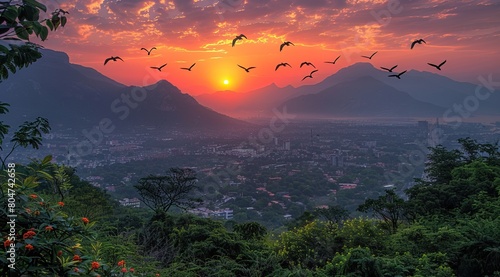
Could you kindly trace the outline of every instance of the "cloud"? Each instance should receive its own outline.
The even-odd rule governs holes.
[[[189,51],[224,52],[231,48],[230,42],[234,36],[244,32],[249,38],[241,44],[278,44],[287,39],[302,46],[319,46],[323,49],[340,50],[344,48],[371,49],[406,49],[410,40],[422,37],[427,39],[429,47],[447,47],[455,49],[473,49],[475,45],[482,48],[488,45],[492,48],[500,42],[499,30],[500,26],[500,3],[496,0],[458,0],[454,1],[436,0],[255,0],[92,0],[84,3],[78,0],[60,0],[62,6],[67,7],[70,12],[68,24],[64,31],[56,33],[55,37],[63,39],[66,43],[80,47],[96,45],[114,47],[136,48],[143,43],[176,47]]]

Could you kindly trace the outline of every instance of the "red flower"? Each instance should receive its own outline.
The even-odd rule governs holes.
[[[158,273],[154,276],[159,277],[161,275]]]
[[[60,250],[57,252],[57,256],[60,257],[61,257],[63,253],[62,250]]]
[[[13,243],[9,240],[5,240],[7,241],[4,241],[4,248],[9,248],[11,243]]]
[[[80,261],[81,263],[82,260],[80,256],[75,254],[73,258],[73,261]]]
[[[73,270],[75,271],[73,272],[79,272],[79,270],[76,266]]]
[[[129,270],[132,274],[133,272],[134,274],[135,270],[134,268],[130,268]]]
[[[89,223],[89,219],[85,217],[83,217],[82,220],[84,224],[88,224]]]
[[[27,244],[26,246],[25,244],[25,249],[27,249],[29,251],[33,250],[34,248],[31,244]]]
[[[38,197],[36,194],[32,194],[31,193],[30,198],[35,199]]]
[[[45,231],[52,231],[54,228],[51,226],[49,225],[45,227]]]
[[[100,265],[97,261],[93,261],[91,264],[91,270],[94,270],[99,268],[100,266]]]
[[[64,205],[64,202],[58,202],[58,205],[62,207],[64,207],[65,203]]]
[[[125,266],[125,262],[126,261],[122,260],[118,262],[118,266],[123,267]]]
[[[23,236],[23,239],[29,239],[36,235],[36,233],[35,232],[30,230],[31,231],[27,231]]]
[[[27,208],[25,209],[26,213],[30,214],[32,212],[31,209]]]
[[[39,202],[39,203],[42,207],[45,203],[43,202]]]
[[[33,214],[36,216],[40,215],[40,211],[36,210]]]
[[[126,273],[127,271],[127,270],[124,266],[121,270],[121,272]]]

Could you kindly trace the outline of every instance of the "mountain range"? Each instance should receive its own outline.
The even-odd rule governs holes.
[[[438,116],[443,109],[435,105],[416,100],[409,95],[390,86],[370,76],[363,76],[358,78],[340,83],[314,94],[303,95],[284,102],[281,106],[286,106],[289,113],[297,114],[314,117],[330,116],[343,117],[391,117],[395,118],[400,117],[433,117]]]
[[[280,88],[273,84],[263,88],[244,93],[217,92],[210,94],[203,94],[195,97],[201,104],[232,116],[238,116],[240,112],[244,111],[245,115],[270,114],[273,107],[287,106],[289,113],[295,113],[308,116],[333,117],[431,117],[440,116],[455,105],[463,105],[467,98],[474,95],[477,85],[465,82],[459,82],[438,74],[424,71],[408,70],[400,79],[388,77],[391,73],[375,68],[372,64],[364,62],[351,65],[326,78],[317,84],[298,87],[289,86]],[[473,112],[477,116],[488,115],[500,116],[500,95],[492,94],[487,101],[481,101],[479,108]]]
[[[47,118],[52,126],[85,128],[98,125],[102,119],[110,119],[117,127],[127,128],[137,126],[155,126],[180,129],[200,129],[215,130],[223,128],[244,128],[253,127],[249,123],[228,117],[201,105],[191,96],[183,93],[176,87],[167,81],[162,80],[152,85],[141,87],[124,85],[110,79],[93,69],[70,63],[68,56],[64,53],[44,49],[42,58],[27,68],[19,71],[0,84],[0,101],[10,103],[9,112],[4,118],[9,125],[15,125],[27,120],[31,120],[39,116]]]
[[[124,129],[136,126],[154,126],[179,129],[203,129],[210,130],[248,128],[256,127],[248,123],[228,116],[264,116],[272,114],[273,108],[287,108],[287,113],[310,117],[330,118],[347,117],[393,118],[422,117],[431,118],[442,115],[448,109],[473,97],[476,85],[464,82],[458,82],[438,74],[413,70],[409,70],[400,79],[387,77],[391,73],[375,68],[371,63],[357,63],[342,69],[314,85],[278,87],[274,84],[259,89],[244,93],[225,91],[203,94],[193,97],[180,91],[177,87],[165,80],[143,87],[123,85],[101,74],[93,69],[70,63],[69,58],[65,53],[44,49],[42,58],[27,68],[19,71],[0,84],[0,101],[11,104],[10,112],[1,119],[11,125],[40,116],[48,118],[51,125],[65,127],[78,126],[82,128],[98,125],[102,119],[109,119],[118,126]],[[492,93],[487,101],[481,101],[473,115],[500,115],[500,95]]]

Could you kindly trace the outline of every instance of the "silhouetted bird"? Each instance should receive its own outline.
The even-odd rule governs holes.
[[[247,72],[250,72],[250,70],[255,68],[257,67],[250,67],[246,68],[240,65],[237,66],[243,69]]]
[[[313,72],[314,73],[318,71],[319,70],[315,70],[311,71],[311,73],[303,78],[302,81],[306,79],[307,78],[313,78],[312,74],[313,76]]]
[[[402,79],[399,77],[408,71],[406,70],[398,74],[389,75],[388,77],[395,77],[399,79]]]
[[[363,56],[361,57],[367,58],[371,60],[372,58],[378,51],[374,52],[371,56]]]
[[[280,46],[280,53],[284,47],[285,46],[290,46],[290,45],[294,46],[294,45],[293,43],[289,41],[287,41],[283,42]]]
[[[111,56],[111,57],[106,59],[104,63],[105,66],[110,60],[115,61],[119,60],[123,61],[120,57],[116,56],[115,57]]]
[[[421,42],[426,43],[423,39],[420,39],[413,41],[411,45],[411,48],[412,50],[416,43],[417,44],[421,44],[423,43]]]
[[[150,67],[153,69],[158,69],[156,70],[161,71],[162,68],[167,65],[167,64],[168,63],[164,64],[158,67]]]
[[[315,68],[316,68],[312,63],[308,62],[302,62],[300,66],[301,69],[303,65],[312,66]]]
[[[277,65],[275,69],[275,71],[279,69],[278,68],[282,66],[286,67],[287,66],[291,67],[291,65],[287,63],[281,63]]]
[[[380,67],[380,68],[389,72],[393,72],[393,70],[399,65],[396,65],[390,68],[391,69],[384,67]]]
[[[186,68],[184,67],[180,69],[191,71],[191,70],[195,65],[197,63],[193,63],[189,68]]]
[[[145,48],[141,48],[141,50],[143,50],[147,52],[149,56],[152,51],[153,50],[157,50],[155,49],[157,48],[153,47],[149,50],[148,50]]]
[[[248,39],[247,38],[244,34],[241,34],[237,36],[233,39],[232,43],[232,47],[234,47],[237,40],[242,40],[242,38]]]
[[[327,61],[324,63],[328,63],[335,64],[336,62],[340,57],[340,55],[332,62]]]
[[[430,63],[427,64],[431,66],[432,66],[438,69],[439,70],[441,70],[441,66],[445,64],[446,62],[446,60],[444,60],[441,64],[437,65]]]

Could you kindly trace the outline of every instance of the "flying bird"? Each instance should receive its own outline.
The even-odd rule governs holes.
[[[241,34],[237,36],[233,39],[232,43],[232,47],[234,47],[237,40],[242,40],[243,38],[247,39],[247,37],[243,34]]]
[[[286,67],[287,66],[291,67],[291,65],[287,63],[281,63],[277,65],[275,69],[275,71],[279,69],[278,68],[282,66]]]
[[[411,45],[411,49],[413,49],[416,43],[417,44],[421,44],[423,43],[421,42],[426,43],[423,39],[420,39],[413,41]]]
[[[313,76],[313,72],[314,73],[318,71],[319,70],[315,70],[311,71],[311,73],[303,78],[302,81],[306,79],[307,78],[313,78],[312,74]]]
[[[327,61],[324,63],[328,63],[335,64],[336,62],[340,57],[340,55],[332,62]]]
[[[446,60],[444,60],[441,64],[437,65],[430,63],[427,64],[431,66],[432,66],[438,69],[439,70],[441,70],[441,66],[445,64],[446,62]]]
[[[305,61],[306,62],[302,62],[300,66],[300,68],[303,68],[301,67],[305,65],[310,66],[314,66],[312,67],[316,68],[312,63]]]
[[[193,63],[189,68],[186,68],[184,67],[180,69],[191,71],[191,70],[195,65],[197,63]]]
[[[291,46],[289,45],[295,46],[292,42],[288,41],[283,42],[280,46],[280,53],[284,47],[285,46]]]
[[[361,57],[367,58],[371,60],[372,58],[378,51],[374,52],[371,56],[363,56]]]
[[[402,79],[399,77],[408,71],[406,70],[398,74],[389,75],[388,77],[395,77],[399,79]]]
[[[158,69],[156,70],[161,71],[162,68],[168,64],[166,63],[158,67],[150,67],[150,68],[154,69]]]
[[[143,50],[147,52],[149,56],[150,54],[153,50],[157,50],[155,49],[157,48],[153,47],[149,50],[148,50],[145,48],[141,48],[141,50]]]
[[[245,70],[247,73],[251,71],[250,70],[255,68],[257,67],[250,67],[246,68],[240,65],[237,66]]]
[[[110,60],[115,61],[119,60],[124,61],[118,56],[111,56],[111,57],[106,59],[104,63],[105,66]]]
[[[393,72],[393,70],[399,65],[396,65],[390,68],[391,69],[384,67],[380,67],[380,68],[389,72]]]

